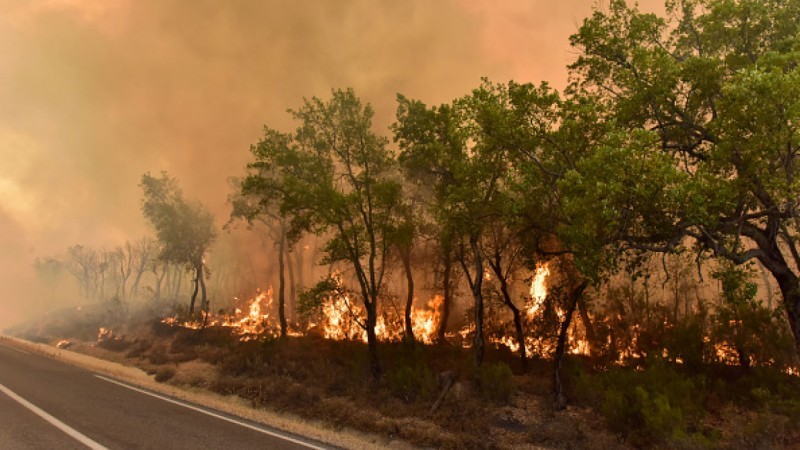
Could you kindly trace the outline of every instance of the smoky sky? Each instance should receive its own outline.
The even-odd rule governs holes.
[[[388,135],[398,93],[430,103],[445,102],[469,92],[485,76],[494,81],[549,82],[558,88],[566,84],[566,65],[576,57],[567,40],[592,9],[592,0],[509,0],[505,1],[353,0],[230,1],[194,0],[0,0],[0,291],[0,325],[10,323],[50,300],[28,300],[34,281],[31,268],[34,258],[63,252],[70,245],[112,246],[150,232],[141,216],[139,179],[144,172],[166,171],[178,179],[187,196],[205,202],[223,224],[227,218],[228,177],[242,174],[249,157],[248,146],[259,139],[263,125],[286,130],[293,125],[285,110],[299,106],[303,97],[328,95],[332,88],[351,87],[376,109],[376,129]]]

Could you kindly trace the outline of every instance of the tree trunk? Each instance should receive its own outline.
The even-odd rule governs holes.
[[[201,288],[202,310],[208,313],[209,309],[209,303],[207,295],[207,292],[204,275],[204,264],[201,261],[198,274],[200,287]]]
[[[190,303],[189,311],[189,315],[192,316],[194,311],[195,303],[198,292],[199,286],[200,273],[201,269],[200,266],[196,266],[195,270],[196,274],[194,281],[194,288]]]
[[[762,253],[758,258],[765,268],[770,272],[777,282],[783,298],[783,304],[794,340],[797,353],[800,354],[800,280],[796,274],[791,269],[781,253],[777,244],[760,234],[755,234],[749,237],[755,240]]]
[[[784,307],[786,311],[788,320],[795,342],[796,350],[800,355],[800,282],[798,282],[798,277],[791,273],[788,267],[786,271],[779,276],[773,274],[777,281],[782,295]]]
[[[377,322],[377,303],[374,299],[366,305],[367,315],[367,319],[366,328],[371,372],[374,378],[377,379],[381,377],[381,369],[378,357],[377,340],[375,329]]]
[[[563,393],[563,387],[560,378],[560,370],[566,350],[567,339],[567,335],[575,309],[581,296],[588,285],[588,281],[584,281],[574,290],[570,294],[568,307],[563,322],[561,323],[554,361],[554,389],[556,409],[561,410],[566,407],[566,399]]]
[[[447,325],[449,318],[451,303],[452,291],[451,287],[452,283],[452,274],[453,264],[451,251],[448,247],[444,252],[443,283],[443,294],[442,307],[439,325],[437,332],[437,341],[444,344]]]
[[[285,228],[282,223],[281,228],[279,242],[279,283],[278,298],[279,302],[278,307],[280,326],[280,335],[283,339],[287,334],[287,325],[285,313],[285,246],[286,237]]]
[[[304,270],[305,258],[304,254],[305,250],[304,246],[298,244],[295,248],[295,263],[294,278],[291,283],[289,300],[290,302],[290,308],[292,319],[296,321],[297,295],[298,290],[301,291],[305,288],[305,283]]]
[[[407,286],[407,299],[404,312],[405,332],[405,340],[410,343],[414,343],[415,339],[411,314],[413,305],[414,293],[414,284],[410,258],[410,249],[401,249],[400,253],[406,276]]]
[[[476,366],[481,366],[483,360],[485,345],[483,334],[484,310],[484,305],[482,293],[482,285],[484,273],[482,257],[478,243],[478,239],[477,235],[470,236],[470,245],[473,256],[473,265],[475,272],[475,277],[471,284],[471,288],[475,305],[475,333],[473,341],[473,347],[475,362]]]
[[[296,321],[296,286],[297,286],[293,261],[292,252],[285,252],[286,263],[285,264],[287,269],[289,282],[289,304],[290,316],[292,321]],[[294,252],[295,256],[298,252]],[[295,258],[296,261],[296,255]]]
[[[522,318],[520,311],[513,302],[510,295],[507,281],[502,276],[498,275],[499,280],[504,302],[508,308],[512,311],[517,341],[519,345],[519,350],[522,367],[525,372],[527,371],[527,358],[524,333],[523,329]]]

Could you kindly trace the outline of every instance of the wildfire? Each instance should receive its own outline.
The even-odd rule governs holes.
[[[242,309],[236,308],[232,314],[215,314],[203,312],[201,319],[182,321],[176,316],[168,317],[161,322],[171,326],[178,326],[191,329],[199,329],[203,327],[213,327],[217,326],[231,328],[239,336],[241,341],[253,340],[264,334],[274,335],[276,327],[272,322],[269,312],[273,301],[273,292],[271,288],[265,292],[259,291],[257,296],[250,300],[247,306],[248,313],[244,315]]]
[[[443,303],[443,296],[439,295],[435,295],[427,304],[427,309],[414,309],[412,312],[412,320],[414,333],[416,339],[426,344],[433,344],[435,337],[435,333],[438,328],[441,317],[441,313],[440,309]]]
[[[537,264],[536,271],[532,280],[529,293],[532,300],[531,305],[527,311],[529,316],[535,316],[541,307],[546,298],[548,293],[547,286],[545,282],[546,279],[550,274],[549,264]]]
[[[229,314],[204,313],[200,319],[182,320],[176,316],[165,318],[162,322],[168,325],[194,329],[205,327],[228,327],[243,341],[253,340],[263,336],[277,336],[279,327],[272,313],[273,293],[271,288],[266,291],[258,291],[256,296]],[[361,302],[352,300],[347,290],[343,288],[341,277],[335,274],[333,279],[337,289],[321,302],[318,318],[303,329],[289,329],[290,336],[299,336],[316,330],[324,338],[334,340],[346,340],[367,342],[366,321],[366,310]],[[440,295],[435,295],[422,307],[414,307],[411,312],[411,321],[415,339],[425,344],[434,344],[440,323],[444,298]],[[521,344],[510,334],[488,338],[493,342],[503,345],[516,352],[520,345],[525,345],[528,354],[550,357],[555,347],[552,332],[533,336],[529,334]],[[385,308],[377,317],[375,331],[378,340],[386,342],[397,342],[403,340],[405,333],[404,320],[396,308]],[[547,279],[551,272],[548,264],[539,264],[536,269],[530,287],[530,304],[527,308],[527,318],[531,321],[542,314],[543,306],[548,294]],[[578,337],[573,326],[568,335],[569,352],[575,354],[589,354],[588,342]],[[468,338],[474,331],[474,324],[468,323],[460,330],[448,333],[446,337],[460,342],[468,348],[472,344]],[[556,308],[559,317],[563,316],[563,312]]]

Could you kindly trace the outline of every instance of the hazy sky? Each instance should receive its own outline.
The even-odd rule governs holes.
[[[139,179],[143,172],[166,170],[179,180],[188,196],[202,200],[224,221],[227,217],[228,176],[242,175],[250,144],[258,140],[264,123],[277,128],[291,127],[284,110],[298,106],[304,96],[326,96],[333,87],[352,87],[376,108],[376,124],[385,133],[394,116],[396,92],[434,104],[464,95],[486,76],[494,81],[549,82],[559,88],[566,83],[565,67],[575,56],[567,41],[594,4],[594,0],[495,0],[477,1],[413,0],[297,0],[275,1],[247,0],[0,0],[0,326],[18,318],[27,308],[32,277],[30,267],[35,257],[58,253],[77,243],[109,247],[148,232],[140,212]]]

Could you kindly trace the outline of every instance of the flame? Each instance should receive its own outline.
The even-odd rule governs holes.
[[[432,344],[435,339],[435,333],[439,326],[441,317],[441,309],[444,298],[440,295],[435,295],[427,304],[427,309],[414,309],[412,312],[412,323],[414,334],[416,339],[426,344]]]
[[[216,315],[202,311],[200,320],[192,320],[182,321],[176,316],[164,318],[161,322],[171,326],[178,326],[190,329],[199,329],[203,327],[224,327],[231,328],[238,335],[241,341],[253,340],[263,335],[276,335],[278,327],[274,324],[269,312],[273,301],[273,291],[271,287],[265,292],[257,289],[257,295],[249,301],[247,307],[248,313],[243,316],[241,308],[235,308],[232,314],[224,314]]]
[[[545,282],[546,279],[550,274],[549,264],[537,264],[536,271],[532,280],[529,293],[532,300],[531,306],[528,309],[528,315],[532,317],[536,315],[546,298],[548,293],[547,286]]]
[[[258,290],[255,297],[228,314],[204,314],[200,319],[182,320],[175,316],[165,318],[161,321],[166,325],[195,329],[203,327],[228,327],[243,341],[257,339],[262,336],[277,336],[280,328],[272,314],[273,293],[271,288],[264,292]],[[301,336],[317,328],[325,339],[367,342],[367,333],[363,326],[366,322],[366,310],[361,302],[351,300],[339,274],[333,274],[333,280],[339,289],[321,302],[319,320],[307,324],[306,329],[294,328],[288,331],[289,336]],[[426,344],[434,344],[440,323],[444,299],[442,295],[433,295],[422,308],[412,307],[411,317],[413,332],[417,341]],[[543,357],[551,357],[555,349],[554,334],[549,332],[538,336],[526,336],[522,344],[510,334],[486,337],[489,341],[505,346],[515,353],[524,344],[528,354]],[[548,264],[539,264],[536,269],[530,287],[530,304],[526,310],[529,323],[542,315],[544,302],[548,294],[547,279],[551,272]],[[405,332],[404,321],[397,309],[386,307],[377,317],[375,331],[378,340],[386,342],[397,342],[402,340]],[[589,343],[584,339],[580,338],[575,330],[577,324],[569,329],[568,340],[569,352],[573,354],[589,354]],[[471,347],[470,335],[474,334],[474,324],[468,323],[461,329],[447,334],[446,339],[458,342],[464,347]],[[561,319],[565,313],[556,307],[557,314]]]
[[[537,355],[541,357],[548,358],[552,356],[556,347],[556,341],[552,338],[557,334],[558,329],[546,335],[533,336],[529,335],[524,338],[524,343],[516,342],[519,341],[510,335],[490,336],[488,341],[508,347],[513,352],[518,352],[521,345],[525,345],[526,353],[530,355]],[[551,272],[548,263],[537,265],[529,290],[530,302],[527,308],[527,320],[530,325],[543,314],[543,306],[548,294],[547,280]],[[587,355],[591,352],[589,342],[580,336],[576,329],[579,325],[575,323],[569,328],[567,336],[568,352],[577,355]],[[565,312],[556,305],[555,312],[560,322],[564,320]]]

